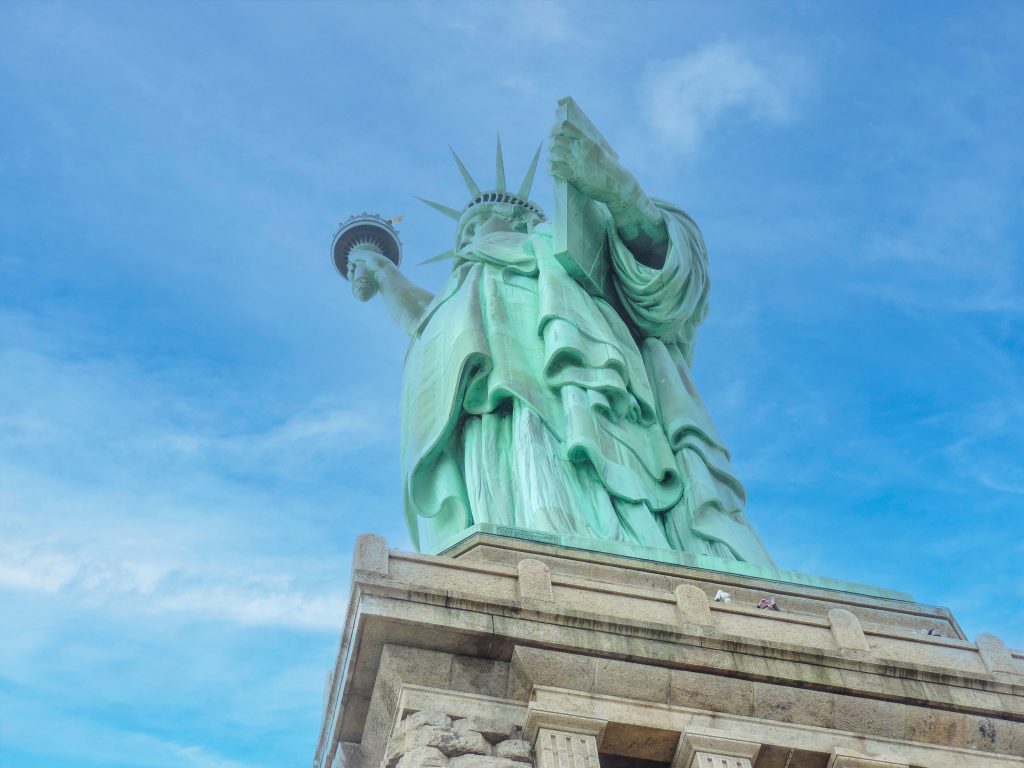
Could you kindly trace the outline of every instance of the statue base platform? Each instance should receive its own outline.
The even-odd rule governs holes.
[[[438,554],[456,558],[480,545],[480,534],[489,534],[503,538],[556,546],[562,548],[564,557],[593,561],[596,553],[649,562],[685,566],[692,569],[712,571],[720,575],[750,576],[765,580],[796,584],[912,602],[913,598],[907,593],[807,574],[795,571],[766,567],[744,562],[673,550],[648,547],[629,543],[547,533],[525,529],[481,523],[475,524],[443,544]],[[633,563],[622,561],[625,568],[634,567]],[[528,547],[524,544],[517,551],[528,551]],[[613,562],[612,558],[604,558],[603,562]]]
[[[1024,768],[1024,652],[1011,650],[991,634],[968,641],[948,609],[915,603],[906,594],[770,569],[720,568],[713,558],[668,562],[660,558],[581,550],[568,543],[496,535],[476,530],[438,556],[393,552],[379,536],[360,536],[354,557],[352,591],[336,665],[328,684],[314,768],[657,768]],[[780,610],[757,608],[770,595]]]

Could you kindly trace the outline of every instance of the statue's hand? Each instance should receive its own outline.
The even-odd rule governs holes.
[[[620,208],[626,205],[631,192],[631,184],[635,183],[631,174],[600,144],[589,138],[568,122],[560,122],[553,127],[548,154],[549,168],[552,176],[567,181],[589,197],[606,204],[611,208]]]
[[[368,301],[376,295],[382,286],[386,286],[391,275],[397,268],[391,260],[381,254],[366,250],[357,250],[350,253],[347,271],[353,294],[359,301],[364,302]]]
[[[552,133],[549,155],[550,170],[553,176],[567,181],[589,197],[607,205],[618,233],[637,260],[649,267],[661,269],[667,253],[668,231],[662,215],[634,178],[605,147],[585,135],[570,123],[564,121],[555,125]]]

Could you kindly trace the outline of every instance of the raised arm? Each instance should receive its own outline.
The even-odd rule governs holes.
[[[402,330],[412,337],[426,308],[433,299],[433,295],[424,289],[414,284],[400,272],[393,262],[382,255],[361,250],[358,255],[354,254],[349,260],[348,271],[354,296],[364,302],[369,300],[379,292],[389,313]]]
[[[633,175],[600,145],[565,121],[554,126],[549,149],[549,167],[552,175],[567,181],[589,197],[605,204],[608,208],[620,238],[639,262],[651,268],[660,269],[664,264],[668,246],[669,236],[663,214],[644,192]]]

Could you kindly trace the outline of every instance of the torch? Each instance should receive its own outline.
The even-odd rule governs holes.
[[[387,220],[376,214],[364,213],[351,217],[341,224],[334,236],[332,246],[332,254],[334,265],[341,276],[352,283],[353,294],[361,301],[367,301],[375,295],[379,287],[371,274],[366,270],[365,259],[366,254],[376,254],[384,256],[398,266],[401,260],[401,243],[393,224],[397,219]],[[349,269],[350,262],[352,266],[351,275]]]

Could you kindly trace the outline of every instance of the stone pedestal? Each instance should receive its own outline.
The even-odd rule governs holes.
[[[361,537],[354,560],[352,595],[325,706],[313,768],[733,768],[1024,768],[1024,655],[988,634],[968,642],[948,610],[912,602],[907,595],[785,572],[721,570],[582,551],[557,545],[476,533],[442,557],[391,551],[380,537]],[[760,599],[773,596],[779,611],[757,609]],[[711,599],[722,591],[731,595],[727,603]]]

